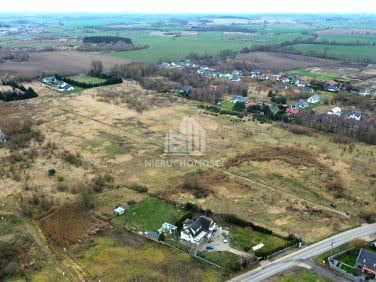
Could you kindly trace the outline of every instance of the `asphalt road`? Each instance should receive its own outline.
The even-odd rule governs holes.
[[[376,223],[366,225],[353,229],[344,232],[323,240],[312,245],[303,248],[282,258],[278,259],[258,268],[238,276],[230,280],[232,282],[242,282],[249,281],[253,282],[262,281],[287,269],[294,266],[298,266],[307,260],[320,254],[330,250],[334,247],[341,245],[348,242],[357,237],[362,237],[376,233]],[[314,226],[311,231],[314,232]]]

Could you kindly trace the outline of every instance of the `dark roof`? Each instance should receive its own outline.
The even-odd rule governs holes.
[[[368,269],[370,269],[374,271],[376,271],[376,253],[371,252],[362,248],[361,248],[358,255],[356,262],[356,265],[359,267],[363,267],[361,266],[366,265]]]
[[[211,219],[205,216],[198,216],[200,217],[195,217],[190,224],[189,228],[188,228],[190,233],[195,237],[203,231],[208,232],[212,221]],[[185,221],[184,224],[187,224]]]

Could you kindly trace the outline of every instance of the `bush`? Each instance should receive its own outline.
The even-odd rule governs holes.
[[[54,169],[49,169],[48,172],[48,176],[54,176],[56,174],[56,170]]]
[[[127,187],[130,189],[136,191],[140,193],[144,193],[148,192],[148,187],[140,184],[132,184]]]
[[[57,190],[60,192],[66,192],[68,190],[68,186],[66,184],[59,182],[57,186]]]

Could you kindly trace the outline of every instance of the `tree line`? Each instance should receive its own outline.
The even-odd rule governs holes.
[[[22,85],[12,80],[8,80],[10,81],[3,81],[3,85],[12,87],[12,90],[6,91],[8,90],[2,91],[0,91],[0,100],[7,101],[21,100],[33,98],[37,97],[39,95],[30,87],[26,88]]]
[[[87,36],[82,39],[83,43],[114,43],[123,42],[127,44],[132,44],[132,40],[129,38],[122,37],[116,36]]]

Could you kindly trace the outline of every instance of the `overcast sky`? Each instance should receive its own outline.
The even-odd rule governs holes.
[[[0,6],[0,11],[39,12],[108,12],[131,13],[233,13],[332,13],[376,13],[376,0],[273,0],[182,0],[79,0],[49,1],[45,0],[8,0]]]

